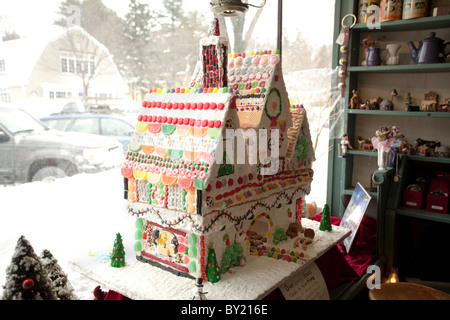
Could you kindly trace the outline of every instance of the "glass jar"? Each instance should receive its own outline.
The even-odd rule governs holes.
[[[402,19],[404,20],[409,19],[415,18],[426,17],[428,16],[429,2],[428,0],[404,0],[403,11]]]
[[[402,19],[403,5],[403,0],[383,0],[381,1],[380,12],[380,21],[385,21],[400,20]]]

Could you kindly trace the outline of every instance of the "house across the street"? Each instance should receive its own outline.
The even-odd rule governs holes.
[[[68,29],[59,28],[58,32],[37,38],[22,38],[8,41],[0,42],[0,102],[18,105],[30,111],[34,108],[43,107],[47,108],[46,112],[58,112],[71,101],[72,107],[79,109],[78,105],[104,105],[127,99],[129,89],[106,47],[79,26]]]

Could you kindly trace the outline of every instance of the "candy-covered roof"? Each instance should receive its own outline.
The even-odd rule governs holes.
[[[227,120],[232,121],[233,115],[228,111],[235,106],[233,97],[225,87],[226,94],[223,90],[201,90],[196,93],[190,93],[188,88],[183,94],[181,90],[168,93],[149,93],[146,97],[136,125],[136,131],[132,139],[122,172],[125,177],[133,176],[140,181],[146,179],[155,184],[161,182],[167,185],[178,184],[186,190],[195,184],[198,189],[202,189],[220,139],[218,139],[223,129]]]
[[[241,127],[249,127],[256,128],[260,121],[269,89],[279,76],[276,69],[280,62],[280,54],[278,50],[264,50],[248,53],[239,53],[229,54],[227,65],[227,84],[228,88],[232,89],[236,96],[236,104],[241,122]],[[190,87],[196,89],[201,88],[204,84],[205,73],[211,72],[210,65],[202,66],[201,61],[206,60],[202,57],[197,67],[190,85]],[[215,67],[213,63],[212,68]]]

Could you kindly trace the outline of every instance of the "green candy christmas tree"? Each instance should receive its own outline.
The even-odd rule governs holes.
[[[320,223],[319,230],[324,231],[330,231],[332,230],[332,226],[331,221],[329,208],[328,204],[325,204],[322,214],[322,217]]]
[[[125,265],[125,253],[121,235],[122,234],[118,233],[116,235],[116,239],[114,243],[113,251],[111,255],[111,267],[118,268],[124,267]]]
[[[212,246],[209,248],[208,255],[208,263],[206,269],[206,274],[208,279],[211,283],[215,283],[219,281],[220,281],[221,277],[217,261],[217,259],[214,248]]]

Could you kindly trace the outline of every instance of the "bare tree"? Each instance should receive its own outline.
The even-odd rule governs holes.
[[[2,15],[4,16],[0,16],[0,40],[5,41],[19,39],[20,37],[14,29],[13,24],[8,16]]]
[[[75,78],[80,80],[82,87],[83,101],[86,108],[90,105],[91,83],[98,77],[102,76],[107,77],[113,75],[113,72],[118,72],[113,61],[108,49],[89,34],[82,28],[78,26],[74,26],[67,29],[56,39],[49,43],[46,54],[43,54],[43,58],[39,62],[39,67],[45,69],[47,74],[50,70],[56,77],[62,74],[71,75]]]

